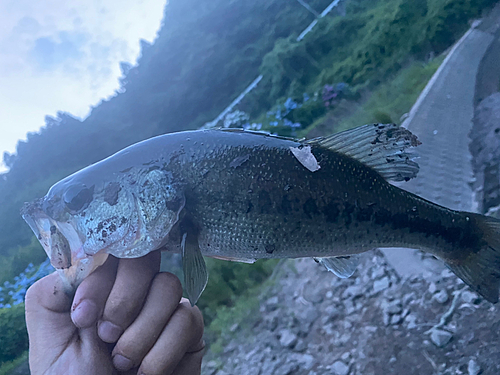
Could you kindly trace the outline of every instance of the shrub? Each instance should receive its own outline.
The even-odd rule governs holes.
[[[207,269],[209,273],[209,282],[198,303],[198,307],[202,310],[207,327],[213,319],[225,308],[232,307],[239,296],[243,295],[250,289],[262,283],[271,273],[278,260],[261,260],[253,264],[248,264],[219,260],[210,258],[206,258]]]
[[[376,109],[373,113],[373,116],[376,122],[385,124],[394,122],[389,114],[383,111],[377,110]]]
[[[425,60],[429,54],[439,54],[454,43],[459,36],[467,29],[469,20],[480,15],[482,11],[496,2],[495,0],[432,0],[425,1],[403,0],[360,0],[346,3],[346,17],[325,17],[320,19],[316,27],[300,42],[293,37],[278,40],[273,49],[264,56],[260,70],[264,77],[258,87],[246,97],[245,104],[252,117],[259,117],[262,113],[262,109],[272,107],[273,103],[280,103],[287,97],[295,97],[302,92],[320,92],[323,86],[335,82],[344,82],[350,85],[354,91],[361,86],[372,90],[395,74],[413,60]],[[312,114],[306,114],[305,120],[291,120],[301,124],[303,128],[321,117],[323,112],[311,119]],[[329,104],[328,110],[334,109],[329,100],[324,102]]]
[[[28,337],[26,328],[24,308],[24,303],[12,307],[0,309],[0,363],[12,360],[20,355],[28,349]]]

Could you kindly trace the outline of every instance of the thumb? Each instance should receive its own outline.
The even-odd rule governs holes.
[[[29,288],[26,294],[25,305],[27,330],[28,329],[30,352],[30,367],[40,369],[47,368],[63,353],[71,338],[77,329],[70,318],[71,299],[64,291],[63,283],[57,273],[53,273],[38,281]]]

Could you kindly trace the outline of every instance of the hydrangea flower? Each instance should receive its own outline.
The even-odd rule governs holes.
[[[4,282],[3,287],[0,287],[0,308],[9,308],[24,302],[27,289],[38,280],[53,272],[53,269],[48,258],[44,262],[37,267],[30,263],[24,271],[15,277],[14,276],[13,282],[8,281]]]

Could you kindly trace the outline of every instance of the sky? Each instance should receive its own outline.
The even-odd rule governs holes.
[[[83,119],[87,116],[91,107],[97,105],[101,99],[111,96],[119,86],[118,79],[121,74],[119,64],[122,60],[134,64],[140,52],[140,38],[153,42],[160,27],[166,0],[74,0],[70,1],[56,0],[0,0],[0,173],[6,169],[1,162],[4,151],[14,152],[18,140],[26,138],[27,132],[36,131],[42,126],[46,115],[55,116],[58,111],[65,111]]]

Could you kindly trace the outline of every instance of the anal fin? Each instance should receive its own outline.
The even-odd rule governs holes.
[[[199,247],[198,241],[196,236],[190,233],[184,233],[181,241],[182,257],[184,277],[184,286],[191,304],[193,306],[195,305],[205,288],[208,281],[208,274],[203,256]]]
[[[314,258],[317,262],[323,264],[327,270],[333,273],[341,278],[347,278],[351,276],[355,271],[359,263],[359,257],[356,255],[352,255],[350,256],[334,257],[318,258]]]

